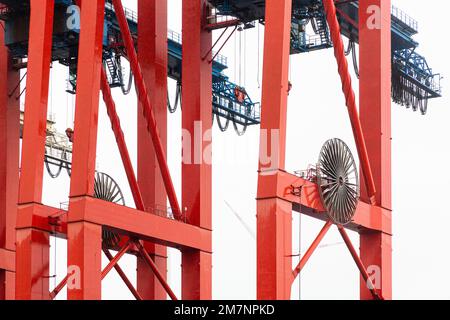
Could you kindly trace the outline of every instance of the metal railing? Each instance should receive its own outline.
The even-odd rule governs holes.
[[[394,17],[413,30],[417,32],[418,32],[418,21],[414,19],[410,16],[405,13],[405,12],[398,8],[393,5],[392,4],[392,8],[391,12]]]
[[[172,30],[168,30],[168,39],[182,45],[182,37],[181,33]],[[134,11],[127,8],[124,8],[125,15],[128,21],[131,21],[136,24],[138,23],[138,16],[137,12]],[[219,54],[215,57],[214,61],[215,61],[225,66],[228,66],[228,58],[223,55]],[[112,4],[106,1],[105,5],[106,9],[111,11],[114,12],[114,8]],[[214,56],[216,52],[213,51],[212,54]]]

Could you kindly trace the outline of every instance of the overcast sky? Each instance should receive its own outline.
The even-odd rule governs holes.
[[[450,234],[447,230],[450,220],[445,200],[448,196],[450,173],[445,167],[450,161],[450,149],[448,145],[450,111],[448,107],[447,81],[444,77],[444,98],[429,102],[429,113],[425,116],[392,103],[393,151],[392,165],[393,175],[393,295],[395,299],[418,298],[450,298],[447,288],[450,282],[445,276],[450,268]],[[243,137],[238,137],[231,128],[222,134],[215,123],[213,137],[213,295],[214,299],[254,299],[256,295],[256,242],[227,206],[225,200],[252,229],[256,230],[256,195],[259,127],[251,127]],[[293,87],[289,99],[288,118],[287,171],[303,169],[316,162],[322,144],[329,138],[338,137],[347,142],[356,156],[351,128],[345,106],[333,52],[329,50],[291,56],[290,77]],[[301,277],[301,299],[359,299],[359,273],[334,226],[322,242],[326,246],[317,250],[303,271]],[[392,2],[419,21],[419,34],[414,38],[421,43],[418,52],[426,56],[431,67],[437,72],[450,76],[447,50],[442,34],[447,28],[447,13],[450,6],[447,1],[396,0]],[[262,26],[238,34],[230,39],[222,53],[228,57],[229,67],[226,73],[233,81],[246,87],[254,101],[260,101],[260,73],[257,62],[262,61],[263,31]],[[111,175],[118,181],[126,196],[127,204],[132,206],[132,199],[103,103],[100,104],[100,115],[97,169]],[[49,112],[56,114],[57,126],[62,132],[73,123],[73,97],[65,93],[65,81],[69,71],[55,64],[52,74]],[[136,156],[136,98],[134,93],[125,97],[116,89],[114,94],[129,148],[135,162]],[[180,159],[181,115],[179,111],[169,117],[169,146],[168,158],[174,182],[180,192]],[[293,254],[299,254],[299,241],[303,254],[324,223],[301,216],[302,231],[299,239],[299,215],[293,212]],[[44,187],[44,203],[56,206],[67,200],[69,181],[67,175],[51,180],[47,174]],[[50,287],[64,277],[66,265],[66,242],[52,240],[51,274],[57,274]],[[113,270],[104,281],[103,299],[128,299],[133,298]],[[169,250],[169,281],[180,297],[180,253],[174,250]],[[169,0],[169,29],[181,32],[181,0]],[[127,256],[120,263],[131,279],[135,282],[135,258]],[[292,288],[292,299],[299,299],[299,288],[297,280]],[[126,0],[123,5],[136,10],[136,0]],[[170,96],[174,100],[175,83],[169,80]],[[351,234],[354,245],[358,247],[358,234]],[[58,298],[65,298],[65,291]]]

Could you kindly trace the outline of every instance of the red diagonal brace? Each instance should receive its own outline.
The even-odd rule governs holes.
[[[150,267],[157,278],[160,282],[163,287],[172,300],[178,300],[176,296],[162,275],[159,271],[156,265],[148,254],[147,252],[140,241],[136,241],[135,243],[142,256],[147,263]]]
[[[110,271],[118,262],[123,255],[127,253],[127,252],[130,248],[132,242],[128,242],[117,254],[116,256],[111,259],[109,264],[104,268],[101,274],[101,279],[103,280]],[[60,282],[50,294],[50,299],[54,299],[61,290],[66,286],[69,277],[67,274],[64,279]]]
[[[355,96],[352,86],[350,73],[348,67],[348,63],[345,56],[344,46],[340,31],[340,26],[336,14],[336,8],[333,0],[323,0],[324,7],[326,12],[326,18],[330,29],[330,33],[334,48],[334,54],[336,58],[338,66],[338,71],[341,78],[343,90],[355,139],[359,157],[361,164],[365,182],[371,202],[375,205],[376,201],[375,197],[376,189],[373,177],[363,132],[358,113]]]
[[[124,255],[127,253],[131,246],[131,242],[127,242],[127,243],[116,255],[113,259],[112,258],[106,267],[103,269],[101,276],[102,281],[106,276]]]
[[[122,4],[120,0],[112,0],[124,42],[132,71],[133,71],[134,76],[139,99],[144,109],[144,117],[147,122],[147,128],[150,133],[155,150],[156,155],[161,172],[168,197],[171,206],[175,217],[179,218],[183,217],[181,211],[166,159],[165,153],[159,134],[155,118],[148,95],[148,91],[143,78],[141,69],[138,61],[133,39],[131,35]]]
[[[363,278],[367,284],[368,288],[371,292],[375,299],[381,300],[385,300],[383,298],[378,291],[374,286],[366,269],[362,261],[356,251],[354,247],[343,226],[342,225],[338,225],[338,229],[342,237],[352,256]]]
[[[142,296],[139,293],[134,287],[120,266],[116,263],[114,267],[121,278],[129,289],[130,291],[137,300],[143,300]],[[108,249],[104,248],[103,249],[104,253],[111,262],[114,259]]]
[[[65,286],[67,283],[68,279],[68,275],[66,275],[64,279],[58,284],[50,294],[50,299],[52,299],[52,301]]]
[[[136,177],[132,164],[125,140],[123,132],[121,128],[120,121],[116,111],[115,103],[114,103],[105,70],[102,67],[101,78],[101,88],[108,115],[111,122],[111,126],[115,136],[118,147],[120,153],[127,177],[133,197],[137,209],[142,211],[146,211],[144,203]]]
[[[317,236],[296,267],[293,272],[293,280],[292,278],[293,282],[295,279],[301,271],[311,256],[322,240],[332,225],[333,223],[329,220],[328,220]]]

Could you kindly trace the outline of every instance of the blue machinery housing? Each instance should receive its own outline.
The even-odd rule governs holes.
[[[440,74],[435,74],[428,65],[425,58],[416,52],[418,44],[412,37],[418,33],[418,22],[396,7],[392,6],[392,98],[394,102],[411,107],[415,110],[420,109],[424,115],[427,110],[428,99],[441,97]],[[332,47],[324,11],[321,0],[293,0],[293,7],[291,37],[291,54],[303,53]],[[235,17],[243,23],[254,21],[264,23],[265,7],[265,1],[257,0],[210,0],[211,4],[217,9],[220,14]],[[342,0],[336,2],[341,33],[349,39],[349,45],[348,54],[352,53],[355,70],[358,76],[358,71],[355,44],[359,42],[358,27],[358,1]],[[309,35],[306,30],[309,25],[313,31],[313,35]]]
[[[392,12],[392,97],[394,102],[426,112],[428,99],[441,96],[440,75],[434,74],[424,58],[415,51],[419,44],[412,38],[418,31],[418,22],[393,6]],[[244,126],[260,124],[260,104],[252,101],[245,89],[231,82],[225,74],[227,67],[227,58],[218,53],[212,63],[213,99],[213,113],[226,121],[226,125],[218,123],[221,129],[227,128],[229,121]],[[291,39],[291,55],[329,48],[332,46],[321,0],[293,0],[293,9]],[[73,4],[73,0],[55,0],[55,15],[52,60],[69,67],[69,82],[71,86],[69,92],[76,92],[76,67],[79,29],[75,26],[68,28],[68,18],[76,13],[68,7]],[[5,20],[5,41],[14,58],[26,58],[28,49],[29,1],[7,0],[0,0],[0,4],[6,5],[0,12],[0,19]],[[111,4],[107,1],[105,9],[104,63],[107,70],[111,87],[121,87],[125,95],[130,91],[132,77],[131,72],[127,86],[122,73],[121,57],[126,57],[124,50],[116,45],[120,39],[120,30]],[[209,0],[215,8],[216,16],[228,16],[243,24],[245,28],[254,26],[255,21],[264,24],[265,2],[260,0]],[[357,62],[354,43],[358,43],[358,8],[357,1],[345,1],[337,5],[342,34],[349,39],[348,53],[353,53],[355,71],[358,75]],[[177,81],[177,100],[181,100],[180,96],[182,50],[181,35],[169,30],[168,39],[168,76]],[[126,15],[132,33],[137,34],[137,14],[126,8]],[[307,29],[310,25],[313,35],[307,34]]]

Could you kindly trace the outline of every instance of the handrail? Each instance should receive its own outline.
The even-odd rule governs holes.
[[[417,32],[418,32],[418,21],[414,19],[399,8],[392,5],[391,15],[406,25],[413,30]]]
[[[181,33],[168,29],[168,39],[172,41],[181,45],[182,43],[182,37]],[[137,24],[138,22],[138,16],[136,12],[127,8],[124,8],[124,12],[127,19],[127,20]],[[222,65],[227,66],[228,60],[224,55],[218,54],[214,60],[218,63]],[[107,2],[105,4],[105,8],[113,12],[115,11],[111,3]],[[215,55],[215,53],[213,50],[212,54]]]

